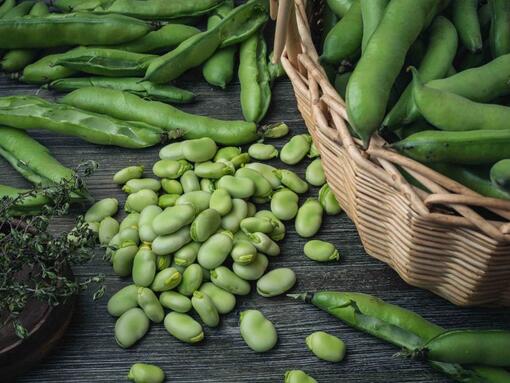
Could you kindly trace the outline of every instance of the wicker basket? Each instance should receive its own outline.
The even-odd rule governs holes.
[[[457,305],[465,306],[480,305],[510,305],[510,202],[482,196],[421,164],[388,149],[384,140],[376,135],[367,150],[363,150],[359,141],[351,136],[345,124],[348,120],[344,102],[329,82],[319,62],[317,52],[313,44],[305,0],[271,0],[271,16],[277,19],[275,43],[275,57],[279,57],[293,85],[299,110],[322,156],[326,177],[340,204],[355,224],[366,252],[372,256],[388,264],[409,284],[430,290]],[[399,169],[404,169],[431,192],[427,192],[409,184],[402,176]],[[480,209],[490,211],[493,218],[489,220],[479,214]]]

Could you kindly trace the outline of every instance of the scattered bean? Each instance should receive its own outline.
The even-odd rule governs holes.
[[[318,158],[311,162],[306,169],[305,178],[308,183],[314,186],[318,187],[324,185],[326,182],[324,171],[322,166],[322,162],[320,158]]]
[[[106,217],[100,222],[98,231],[99,241],[101,245],[107,245],[111,240],[119,231],[119,224],[117,220],[111,217]]]
[[[191,300],[187,297],[177,292],[173,291],[166,291],[161,294],[159,298],[161,305],[171,310],[181,313],[185,313],[190,311],[192,307]]]
[[[340,339],[328,333],[319,331],[313,333],[306,338],[306,344],[310,351],[312,351],[318,358],[326,361],[335,362],[339,362],[344,359],[345,353],[345,346],[344,342]]]
[[[115,325],[115,338],[118,345],[123,348],[129,348],[142,338],[147,332],[149,328],[149,320],[141,308],[131,308],[121,315],[118,319]]]
[[[298,195],[293,191],[286,188],[282,188],[274,193],[271,200],[271,210],[274,215],[281,220],[290,220],[294,218],[297,214],[299,207],[298,203],[299,199]]]
[[[232,265],[234,273],[244,280],[251,281],[257,280],[262,277],[266,270],[268,266],[269,261],[267,257],[262,253],[258,253],[252,262],[244,265],[236,262]]]
[[[333,244],[324,241],[318,240],[311,240],[306,243],[304,247],[304,252],[307,257],[315,261],[322,262],[326,262],[335,260],[339,260],[340,256],[338,251]]]
[[[321,226],[322,222],[323,210],[322,206],[318,200],[314,198],[308,198],[305,202],[299,209],[296,218],[295,223],[295,227],[298,234],[302,237],[306,238],[311,237],[316,234],[319,230]]]
[[[138,299],[137,297],[138,304],[142,309],[147,317],[154,323],[159,323],[163,321],[165,315],[162,307],[157,297],[151,289],[144,287],[140,287],[138,290]]]
[[[238,295],[249,295],[251,288],[250,284],[236,275],[231,270],[224,266],[220,266],[210,272],[211,276],[211,281],[217,286],[233,294]]]
[[[136,383],[164,383],[165,375],[162,369],[156,365],[140,363],[136,363],[132,365],[128,374],[128,379]]]
[[[235,295],[221,288],[210,282],[206,282],[200,287],[200,291],[208,295],[214,304],[216,308],[220,314],[225,314],[229,313],[234,309],[236,304],[236,300]]]
[[[129,166],[118,171],[113,177],[113,182],[119,185],[122,185],[129,181],[129,180],[141,178],[143,174],[144,168],[143,166]]]
[[[272,297],[283,294],[292,288],[296,282],[296,277],[295,272],[288,268],[280,268],[271,271],[258,280],[257,285],[257,291],[259,295],[266,297]]]
[[[300,162],[309,152],[312,140],[309,134],[302,134],[293,136],[289,142],[283,146],[280,152],[280,157],[281,161],[289,165],[294,165]]]
[[[155,275],[154,279],[151,285],[151,289],[156,292],[161,292],[173,289],[179,285],[182,279],[181,273],[176,269],[172,267],[164,269],[159,272]]]
[[[85,214],[84,218],[86,222],[90,223],[95,222],[101,222],[104,218],[109,217],[115,215],[118,209],[118,203],[117,199],[113,198],[107,198],[97,202],[91,206]]]
[[[233,244],[233,236],[231,232],[227,231],[223,231],[213,235],[205,241],[198,251],[198,263],[204,268],[210,270],[215,268],[223,264],[232,250]]]
[[[251,145],[248,149],[248,154],[253,158],[257,160],[269,160],[278,157],[278,151],[273,145],[269,144],[256,143]]]
[[[109,300],[107,306],[108,313],[113,316],[118,317],[120,316],[130,309],[138,306],[138,286],[132,284],[123,288],[113,295]]]
[[[217,327],[219,324],[219,320],[220,320],[218,311],[212,300],[206,293],[199,291],[195,291],[191,300],[193,307],[200,317],[204,324],[210,327]]]
[[[134,258],[132,273],[133,281],[137,286],[147,287],[151,285],[154,279],[156,272],[156,257],[154,253],[151,249],[149,245],[142,245]]]
[[[278,338],[276,330],[273,324],[258,310],[245,310],[240,315],[240,331],[244,341],[254,352],[265,352],[271,350],[276,345]]]
[[[204,242],[213,234],[220,228],[222,219],[220,214],[216,210],[212,209],[207,209],[203,211],[196,217],[191,226],[190,233],[192,239],[197,242]]]
[[[179,293],[186,296],[192,296],[193,292],[199,289],[202,283],[203,279],[203,275],[202,268],[197,264],[192,264],[185,269],[182,275],[182,280],[178,288]]]
[[[137,192],[133,193],[129,195],[126,201],[125,207],[125,211],[130,213],[133,212],[140,212],[147,206],[152,205],[156,205],[158,202],[158,195],[152,190],[144,189]]]
[[[184,342],[192,344],[199,342],[204,339],[204,335],[203,330],[201,325],[190,316],[186,314],[175,312],[171,312],[165,316],[164,325],[166,329],[171,335]]]

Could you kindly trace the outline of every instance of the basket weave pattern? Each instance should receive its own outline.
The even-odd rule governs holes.
[[[322,157],[326,177],[341,206],[356,225],[363,245],[368,254],[388,264],[409,284],[430,290],[457,305],[510,305],[510,202],[482,196],[454,181],[430,169],[387,148],[383,139],[375,135],[368,150],[363,150],[359,142],[350,135],[347,125],[348,120],[344,102],[329,82],[319,62],[317,52],[312,42],[310,26],[304,0],[279,0],[278,23],[286,26],[277,25],[276,50],[279,38],[286,42],[281,61],[294,87],[298,107]],[[400,169],[404,169],[429,190],[428,192],[410,185],[402,176]],[[491,212],[495,218],[488,220],[478,213],[480,207]],[[279,35],[278,29],[286,31],[284,36]],[[289,9],[282,10],[284,3]]]

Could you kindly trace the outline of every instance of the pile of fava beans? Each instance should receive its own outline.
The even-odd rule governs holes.
[[[378,130],[395,150],[422,163],[485,196],[510,200],[510,109],[508,105],[510,90],[510,2],[506,0],[422,0],[418,1],[396,0],[327,0],[322,18],[324,28],[321,51],[321,62],[340,95],[346,99],[348,116],[355,134],[367,145],[372,135]]]

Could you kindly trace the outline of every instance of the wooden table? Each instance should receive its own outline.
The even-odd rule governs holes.
[[[205,342],[194,346],[181,343],[169,335],[162,325],[153,325],[148,335],[133,348],[124,351],[116,345],[113,334],[115,320],[106,313],[106,304],[109,297],[128,282],[115,276],[109,264],[102,260],[102,252],[98,250],[95,260],[87,266],[74,269],[75,274],[83,278],[99,273],[106,274],[107,292],[102,300],[93,302],[88,292],[83,293],[69,330],[55,352],[35,369],[18,381],[25,383],[87,382],[123,382],[131,364],[138,362],[156,363],[165,370],[169,382],[188,383],[211,382],[217,383],[282,382],[285,370],[302,368],[322,383],[365,383],[412,382],[443,383],[449,381],[423,363],[391,356],[399,350],[368,335],[355,331],[315,308],[283,297],[265,299],[255,293],[239,299],[236,310],[223,318],[220,327],[206,330]],[[289,266],[297,273],[298,281],[293,292],[329,289],[370,293],[414,311],[442,326],[450,328],[509,328],[510,318],[509,311],[500,309],[460,309],[429,292],[408,286],[386,265],[367,256],[361,245],[354,226],[346,216],[327,217],[318,238],[334,242],[342,254],[340,263],[320,264],[308,260],[303,254],[304,240],[296,234],[292,224],[288,225],[288,235],[282,244],[282,256],[271,259],[270,268]],[[142,163],[149,169],[156,160],[159,148],[138,151],[92,145],[76,139],[39,131],[32,134],[68,167],[89,159],[99,161],[100,167],[88,183],[95,198],[116,197],[123,203],[125,196],[110,180],[113,173],[124,166]],[[203,81],[190,80],[201,76],[197,73],[181,81],[180,85],[198,92],[199,102],[183,109],[228,120],[241,118],[238,84],[232,84],[226,91],[214,90]],[[260,309],[275,325],[280,336],[276,349],[264,354],[254,354],[240,338],[238,323],[239,312],[250,308]],[[287,80],[281,80],[274,88],[274,101],[266,122],[286,121],[294,133],[304,133],[305,127],[296,107],[291,85]],[[320,361],[307,350],[304,341],[307,335],[316,330],[328,331],[344,339],[348,350],[346,360],[337,364]],[[38,89],[0,78],[0,95],[35,94]],[[16,186],[28,185],[4,161],[0,161],[0,182]],[[295,169],[302,175],[309,160],[305,160]],[[69,227],[72,221],[71,216],[60,223],[61,227]],[[42,90],[39,95],[54,96]]]

